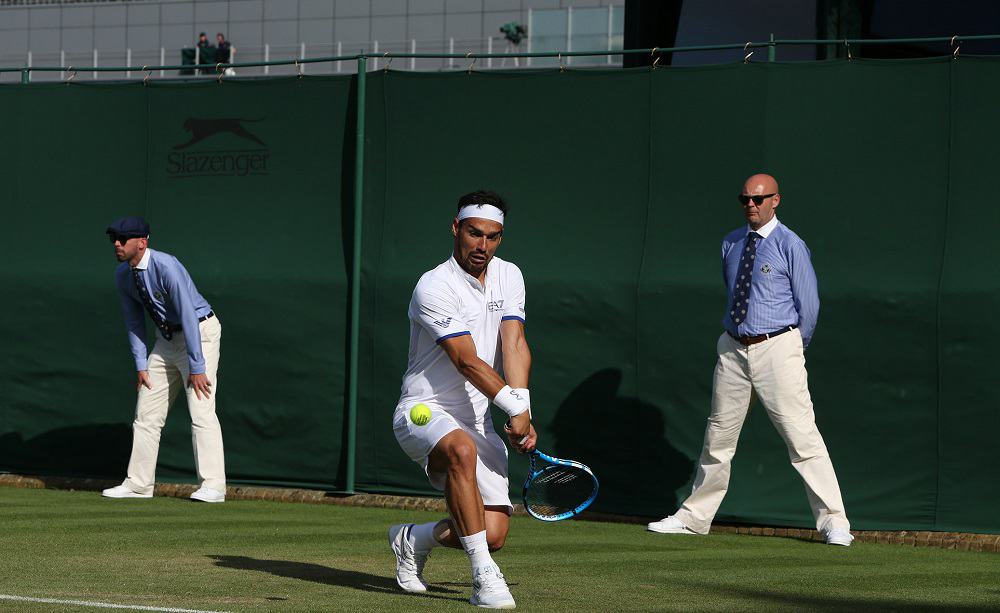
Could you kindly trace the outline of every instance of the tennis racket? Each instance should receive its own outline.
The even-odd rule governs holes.
[[[529,514],[539,520],[552,522],[571,518],[583,511],[594,501],[598,493],[599,483],[592,471],[582,463],[553,457],[536,450],[530,454],[530,469],[523,488],[523,500],[525,508]]]

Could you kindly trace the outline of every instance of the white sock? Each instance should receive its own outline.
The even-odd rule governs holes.
[[[463,548],[469,556],[474,575],[478,569],[495,564],[489,552],[486,536],[486,531],[485,530],[472,535],[460,538]]]
[[[439,522],[432,522],[423,524],[416,524],[410,529],[409,542],[414,551],[423,552],[428,551],[435,547],[440,546],[433,534],[435,528]]]

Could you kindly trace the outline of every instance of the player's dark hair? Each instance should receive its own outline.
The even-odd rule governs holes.
[[[508,205],[502,196],[494,192],[486,190],[480,190],[461,196],[458,201],[457,210],[461,210],[464,206],[475,204],[488,204],[496,207],[502,211],[506,217],[508,210]]]

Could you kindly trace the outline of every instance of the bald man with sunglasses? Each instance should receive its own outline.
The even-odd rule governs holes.
[[[712,406],[692,493],[675,514],[647,525],[649,531],[672,534],[706,534],[728,489],[731,463],[754,391],[786,444],[792,465],[801,475],[818,529],[830,545],[849,546],[853,539],[834,468],[821,435],[817,428],[807,381],[804,354],[815,329],[819,308],[817,282],[807,246],[795,233],[780,223],[774,213],[781,199],[776,178],[766,174],[755,174],[746,180],[738,197],[748,224],[726,235],[722,245],[723,275],[728,293],[727,310],[722,321],[725,330],[717,341],[718,360],[714,374]]]

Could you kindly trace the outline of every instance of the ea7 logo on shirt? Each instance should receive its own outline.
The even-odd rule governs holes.
[[[442,328],[446,328],[449,327],[453,317],[449,317],[441,320],[434,320],[434,324]]]
[[[770,273],[772,270],[771,264],[766,263],[761,267],[760,271],[763,273]]]
[[[488,308],[489,312],[493,312],[501,310],[503,308],[504,300],[497,300],[495,301],[491,301],[487,303]]]

